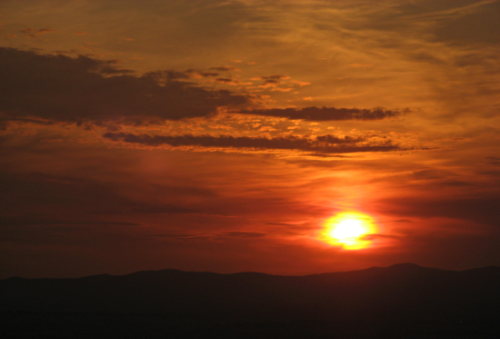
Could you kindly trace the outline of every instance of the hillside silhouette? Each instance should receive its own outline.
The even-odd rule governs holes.
[[[178,337],[311,338],[498,338],[500,334],[499,316],[500,306],[500,267],[488,267],[462,271],[453,271],[422,267],[414,264],[398,264],[388,267],[377,267],[356,271],[297,276],[282,276],[254,273],[219,274],[206,272],[188,272],[176,270],[146,271],[121,276],[101,275],[72,279],[35,279],[11,278],[0,281],[0,312],[9,325],[0,330],[3,337],[16,336],[91,337],[98,335],[125,337]]]

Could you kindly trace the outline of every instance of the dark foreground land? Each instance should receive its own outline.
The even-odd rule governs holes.
[[[140,272],[124,276],[101,275],[75,279],[31,279],[13,278],[0,281],[0,315],[4,320],[0,333],[1,338],[18,337],[81,338],[86,337],[197,338],[500,338],[500,268],[492,267],[463,271],[450,271],[426,268],[411,264],[400,264],[384,268],[372,268],[360,271],[289,277],[254,273],[220,274],[171,270]]]

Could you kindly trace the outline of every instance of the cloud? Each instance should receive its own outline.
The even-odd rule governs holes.
[[[86,56],[71,57],[63,55],[43,55],[35,52],[0,47],[0,63],[5,66],[0,71],[0,89],[3,95],[0,99],[0,120],[4,120],[42,119],[46,121],[99,124],[110,121],[115,121],[132,124],[142,124],[163,120],[177,120],[186,118],[210,116],[216,113],[219,107],[232,107],[231,111],[235,113],[269,116],[316,121],[343,120],[375,120],[398,116],[401,112],[379,108],[369,109],[325,107],[253,109],[239,110],[238,107],[249,106],[251,99],[247,94],[238,94],[225,89],[213,90],[205,88],[193,82],[198,78],[214,77],[217,82],[231,84],[236,81],[228,77],[219,77],[219,72],[233,70],[228,67],[212,67],[210,73],[190,69],[184,72],[171,70],[151,72],[136,77],[130,70],[118,68],[115,61],[97,59]],[[283,75],[260,76],[266,86],[277,86],[277,83],[289,78]]]
[[[297,119],[315,121],[344,120],[378,120],[399,115],[402,112],[391,110],[385,110],[381,108],[370,109],[348,108],[322,107],[308,107],[304,108],[265,109],[251,110],[246,110],[239,112],[245,114],[251,114],[267,116],[282,117],[290,119]]]
[[[115,141],[153,146],[167,145],[175,147],[189,146],[223,148],[238,148],[261,149],[289,150],[310,151],[321,153],[339,153],[362,152],[381,152],[401,150],[400,147],[389,142],[374,144],[367,143],[367,140],[363,138],[345,137],[342,138],[331,135],[323,135],[312,139],[292,136],[268,138],[262,137],[237,137],[225,135],[221,136],[214,136],[204,135],[198,136],[190,135],[170,136],[123,133],[114,133],[110,132],[104,134],[102,137]]]
[[[126,122],[141,123],[153,120],[174,120],[186,118],[207,116],[215,113],[220,106],[235,106],[247,103],[248,98],[242,95],[237,95],[225,90],[208,90],[187,82],[188,74],[174,71],[163,71],[147,73],[140,76],[132,75],[130,71],[119,69],[113,61],[104,61],[85,56],[71,57],[60,55],[43,55],[30,51],[26,51],[10,48],[0,48],[0,62],[3,66],[0,71],[0,112],[7,118],[15,119],[35,117],[55,121],[78,123],[92,122],[97,123],[112,120],[120,120]]]
[[[283,75],[272,75],[268,76],[262,76],[261,79],[265,83],[278,83],[282,80],[284,79],[288,79],[290,77]]]

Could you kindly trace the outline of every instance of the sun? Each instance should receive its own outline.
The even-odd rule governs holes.
[[[369,235],[376,233],[377,230],[374,223],[373,218],[365,214],[354,212],[342,212],[328,219],[325,223],[323,231],[321,233],[321,240],[335,246],[340,246],[344,249],[349,250],[357,250],[364,249],[370,246],[372,242],[369,238]]]

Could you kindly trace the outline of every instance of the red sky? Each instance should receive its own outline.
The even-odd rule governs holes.
[[[273,1],[247,0],[117,0],[25,1],[3,0],[0,4],[0,277],[77,276],[100,273],[124,273],[138,270],[170,268],[224,272],[253,271],[282,274],[300,274],[353,269],[404,262],[455,269],[500,264],[500,148],[499,144],[500,74],[500,0],[384,0],[376,2],[365,0],[293,0]],[[370,248],[350,252],[323,242],[318,237],[327,218],[344,211],[356,211],[370,215],[379,227]]]

